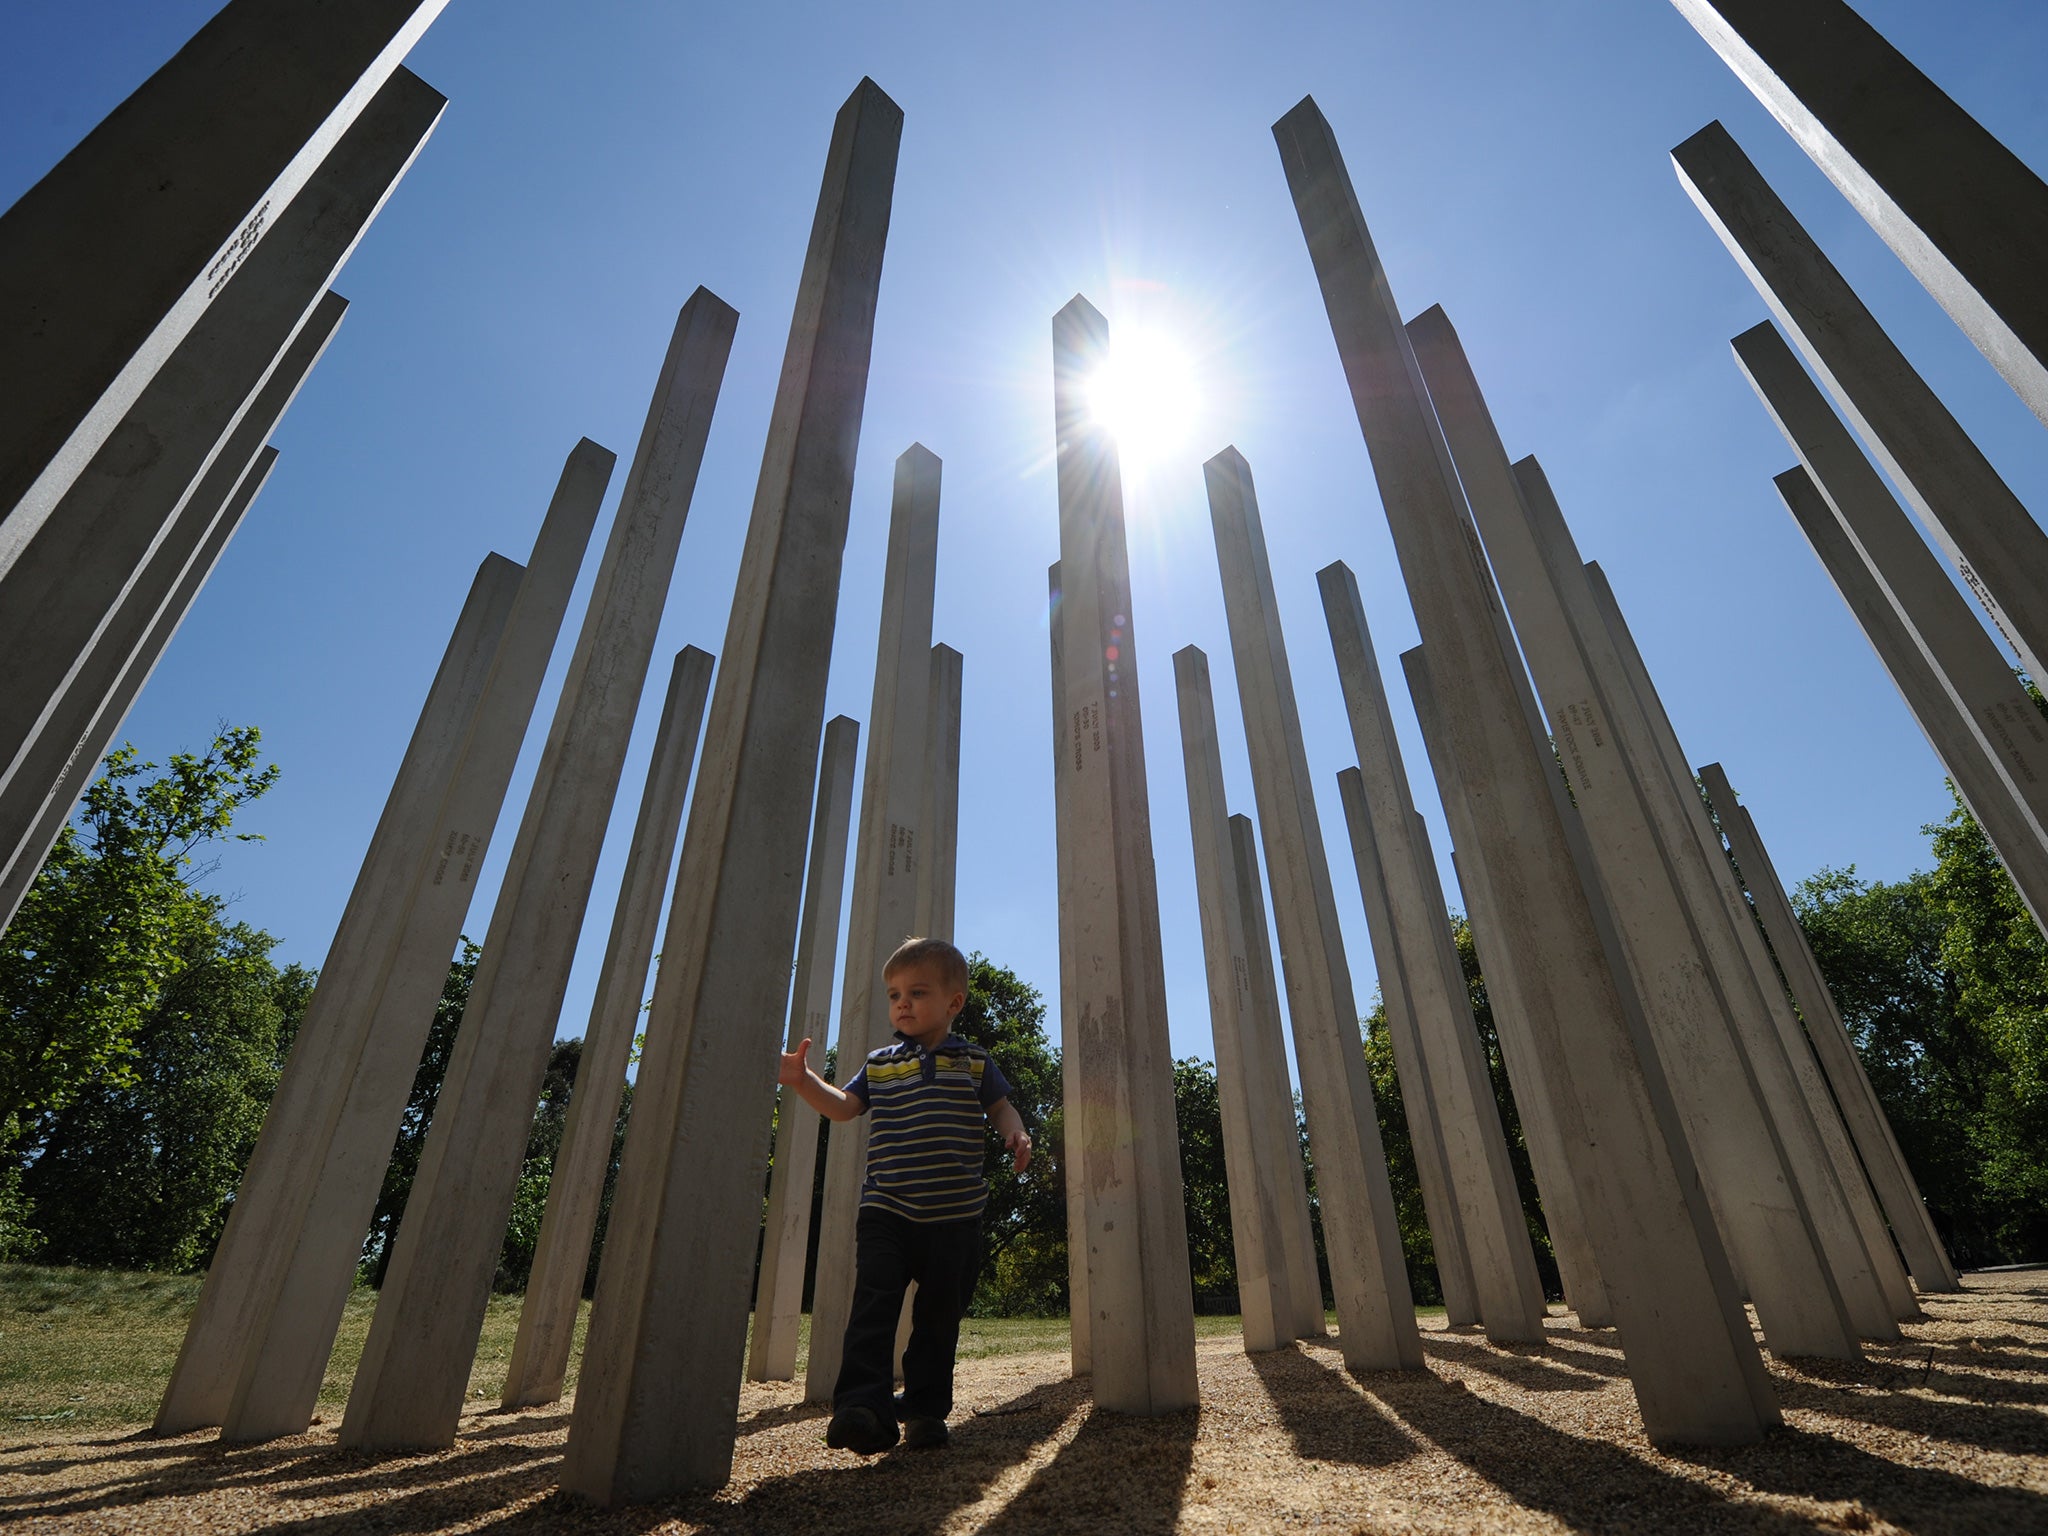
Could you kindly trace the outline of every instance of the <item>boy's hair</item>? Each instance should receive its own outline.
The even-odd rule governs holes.
[[[951,943],[942,939],[923,937],[912,937],[906,939],[891,955],[883,967],[884,982],[896,972],[907,967],[928,966],[936,970],[942,984],[951,992],[966,993],[969,988],[969,966],[963,953]]]

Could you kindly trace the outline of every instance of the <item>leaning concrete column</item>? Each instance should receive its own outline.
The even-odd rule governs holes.
[[[851,493],[902,122],[901,109],[865,78],[838,114],[798,296],[717,682],[651,1013],[564,1463],[563,1487],[600,1504],[648,1502],[685,1487],[719,1486],[729,1478],[774,1091],[773,1058],[788,990]]]
[[[1229,817],[1233,874],[1244,935],[1247,970],[1246,1002],[1251,1012],[1250,1034],[1270,1047],[1259,1054],[1270,1066],[1264,1092],[1279,1108],[1271,1123],[1285,1134],[1269,1155],[1285,1171],[1286,1189],[1282,1225],[1292,1289],[1295,1337],[1326,1338],[1328,1325],[1306,1191],[1306,1172],[1295,1098],[1287,1072],[1277,975],[1266,917],[1266,895],[1261,875],[1255,827],[1249,815],[1234,814]]]
[[[1289,1257],[1282,1224],[1287,1199],[1286,1166],[1270,1156],[1282,1141],[1272,1120],[1279,1105],[1254,1089],[1252,1062],[1266,1052],[1281,1050],[1281,1040],[1259,1038],[1250,998],[1250,982],[1207,657],[1195,646],[1174,653],[1176,689],[1220,1104],[1244,1347],[1249,1353],[1275,1350],[1297,1338]]]
[[[310,1418],[439,995],[457,942],[613,464],[610,451],[584,439],[568,456],[458,761],[427,825],[362,948],[331,956],[308,1013],[331,986],[337,1045],[332,1063],[322,1065],[329,1090],[251,1264],[254,1301],[234,1371],[236,1386],[221,1430],[228,1441],[252,1441],[303,1432]]]
[[[0,573],[4,573],[242,264],[274,233],[310,179],[443,7],[445,0],[370,0],[343,6],[316,0],[239,0],[224,7],[187,44],[0,217]]]
[[[557,1401],[561,1397],[615,1133],[621,1096],[639,1020],[714,666],[710,653],[686,645],[674,658],[573,1088],[569,1110],[550,1176],[549,1190],[500,1403],[508,1409]]]
[[[143,562],[65,688],[52,699],[39,731],[18,760],[14,781],[0,795],[0,868],[9,882],[24,865],[32,878],[83,787],[112,733],[112,722],[97,726],[121,677],[133,674],[147,635],[157,633],[165,642],[241,520],[224,510],[339,327],[348,305],[338,294],[323,295],[244,409],[240,423],[228,434],[213,464],[186,493],[186,508]],[[154,653],[142,664],[144,677],[156,661]]]
[[[340,1442],[350,1449],[437,1448],[453,1442],[555,1030],[630,742],[738,317],[723,301],[700,286],[682,308],[611,530],[492,918],[341,1427]]]
[[[1737,1256],[1770,1345],[1778,1353],[1856,1358],[1857,1324],[1891,1325],[1845,1207],[1751,974],[1743,966],[1706,862],[1661,777],[1653,742],[1597,617],[1560,571],[1551,569],[1524,502],[1530,491],[1510,467],[1487,408],[1448,319],[1435,307],[1407,326],[1415,354],[1555,737],[1590,846],[1636,973],[1648,1018],[1726,1241]]]
[[[1919,1288],[1928,1292],[1960,1290],[1958,1279],[1832,995],[1748,810],[1739,804],[1720,764],[1712,763],[1698,770],[1735,860],[1754,899],[1760,921],[1797,1002],[1854,1139]]]
[[[2048,537],[1724,129],[1717,122],[1671,152],[1682,183],[1918,515],[1944,549],[2034,676],[2048,676]],[[2034,267],[2048,260],[2048,244],[2035,252]],[[2048,304],[2034,298],[2039,314],[2048,322]]]
[[[1084,1159],[1079,1138],[1080,1056],[1078,1047],[1079,995],[1066,922],[1056,911],[1059,947],[1064,1188],[1067,1223],[1071,1375],[1089,1375],[1092,1365],[1087,1297],[1086,1190]],[[1060,564],[1055,562],[1048,568],[1048,623],[1050,647],[1056,871],[1055,905],[1066,888],[1072,838],[1067,824],[1065,762],[1071,751],[1071,735],[1066,707],[1060,608]]]
[[[1419,1369],[1421,1349],[1370,1080],[1358,1033],[1360,1021],[1341,935],[1250,469],[1236,449],[1226,449],[1203,465],[1262,834],[1274,891],[1274,918],[1303,1088],[1344,1357],[1351,1369]]]
[[[1460,857],[1456,845],[1452,854],[1466,903],[1498,1036],[1512,1085],[1566,1299],[1585,1328],[1613,1327],[1613,1316],[1587,1234],[1580,1199],[1559,1132],[1554,1071],[1546,1071],[1512,967],[1509,947],[1499,941],[1493,900],[1482,860]],[[1464,788],[1449,754],[1422,651],[1418,647],[1401,657],[1411,698],[1454,844],[1470,847],[1476,845]]]
[[[1398,958],[1434,1098],[1487,1336],[1499,1342],[1539,1339],[1544,1302],[1506,1143],[1463,977],[1449,934],[1444,906],[1414,840],[1415,808],[1357,584],[1341,561],[1318,572],[1318,581],[1361,775],[1356,807],[1366,814],[1383,872],[1391,955]]]
[[[2034,831],[2033,846],[2018,858],[2034,884],[2048,846],[2048,725],[2000,652],[1778,333],[1767,321],[1733,340],[1737,362],[1800,459],[1949,697],[1954,709],[1940,719],[1966,721],[1975,744],[1998,770],[2020,814]]]
[[[786,1381],[794,1378],[821,1117],[789,1093],[779,1105],[765,1225],[747,1364],[747,1380]],[[828,1036],[860,725],[841,715],[827,723],[821,757],[786,1047],[791,1052],[806,1038],[816,1046]]]
[[[864,774],[837,1048],[837,1076],[849,1082],[871,1051],[888,1045],[893,1033],[882,969],[890,954],[916,931],[919,915],[927,725],[932,669],[930,653],[940,507],[941,461],[920,445],[912,445],[897,461]],[[853,1294],[855,1228],[864,1176],[869,1122],[865,1116],[835,1125],[827,1146],[806,1380],[806,1400],[829,1403],[837,1379]]]
[[[1674,0],[1675,4],[1837,186],[2041,419],[2048,423],[2048,302],[2039,277],[2048,253],[2048,184],[1901,54],[1843,0]]]
[[[434,128],[446,98],[404,70],[381,91],[215,303],[139,394],[103,447],[80,468],[66,491],[0,574],[0,808],[14,807],[25,794],[37,807],[52,786],[23,772],[36,744],[75,687],[164,540],[178,537],[189,549],[203,534],[176,528],[213,510],[199,496],[214,465],[239,453],[225,472],[234,476],[260,446],[266,427],[255,423],[256,442],[238,442],[239,430],[270,396],[282,362],[345,258]]]
[[[958,844],[960,742],[963,668],[962,653],[942,643],[931,648],[922,804],[918,826],[924,840],[918,862],[919,886],[916,930],[920,935],[954,941]]]
[[[1114,440],[1088,410],[1088,383],[1109,352],[1108,324],[1078,295],[1053,318],[1054,416],[1062,587],[1059,615],[1069,753],[1060,764],[1068,853],[1059,891],[1062,943],[1074,966],[1074,1011],[1062,1018],[1063,1038],[1076,1056],[1077,1097],[1066,1105],[1068,1145],[1080,1144],[1089,1191],[1086,1234],[1093,1399],[1099,1408],[1148,1415],[1176,1412],[1197,1402],[1192,1303],[1140,705],[1119,462]]]
[[[1476,539],[1387,282],[1329,127],[1311,98],[1274,126],[1292,195],[1325,300],[1446,719],[1449,745],[1469,790],[1478,849],[1502,875],[1496,894],[1504,934],[1544,1058],[1572,1063],[1569,1082],[1558,1096],[1560,1124],[1620,1327],[1647,1432],[1654,1442],[1751,1442],[1779,1416],[1653,1049],[1629,1014],[1565,835],[1563,783],[1535,750],[1534,704],[1512,667],[1513,645],[1477,554]]]

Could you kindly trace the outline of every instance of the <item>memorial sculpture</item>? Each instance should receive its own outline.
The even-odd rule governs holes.
[[[1088,1260],[1086,1245],[1072,1236],[1086,1230],[1086,1172],[1077,1137],[1078,1118],[1070,1118],[1062,1155],[1067,1224],[1070,1334],[1069,1353],[1071,1374],[1079,1376],[1090,1374],[1092,1358],[1087,1282]],[[1068,819],[1063,803],[1068,781],[1063,767],[1071,754],[1071,724],[1066,707],[1062,638],[1060,565],[1056,561],[1048,568],[1048,621],[1052,723],[1056,890],[1065,890],[1072,853]],[[1077,980],[1066,923],[1058,924],[1059,998],[1062,1019],[1078,1017]],[[1062,1100],[1064,1105],[1078,1105],[1080,1053],[1065,1046],[1063,1025]]]

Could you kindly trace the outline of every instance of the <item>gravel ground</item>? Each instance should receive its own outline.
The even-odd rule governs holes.
[[[224,1451],[203,1435],[49,1438],[0,1450],[0,1521],[30,1532],[802,1532],[1139,1532],[1191,1531],[1978,1532],[2015,1536],[2048,1531],[2048,1269],[1968,1276],[1963,1296],[1933,1296],[1902,1344],[1869,1348],[1866,1363],[1771,1361],[1787,1424],[1758,1445],[1734,1450],[1657,1452],[1644,1439],[1613,1336],[1554,1315],[1543,1346],[1497,1350],[1476,1333],[1425,1325],[1427,1372],[1350,1377],[1330,1344],[1247,1358],[1234,1336],[1200,1341],[1201,1409],[1153,1421],[1093,1413],[1060,1354],[1005,1355],[961,1364],[953,1446],[866,1461],[822,1446],[822,1419],[789,1384],[744,1389],[733,1481],[723,1490],[658,1508],[599,1512],[566,1501],[552,1487],[569,1419],[564,1408],[468,1413],[455,1449],[436,1455],[375,1460],[337,1451],[331,1423],[295,1440]]]

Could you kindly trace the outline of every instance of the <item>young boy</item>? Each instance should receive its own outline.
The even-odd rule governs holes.
[[[941,939],[908,939],[890,956],[883,973],[897,1043],[874,1052],[842,1091],[807,1067],[808,1038],[782,1057],[778,1078],[827,1118],[842,1123],[872,1111],[866,1173],[857,1220],[855,1286],[826,1444],[871,1456],[899,1441],[897,1405],[892,1401],[894,1341],[907,1287],[916,1281],[911,1336],[903,1357],[902,1440],[913,1449],[945,1445],[959,1323],[971,1298],[981,1262],[980,1219],[987,1193],[983,1172],[983,1116],[995,1126],[1019,1173],[1028,1166],[1032,1142],[1008,1097],[1011,1087],[986,1050],[949,1032],[966,1001],[968,966],[959,949]]]

